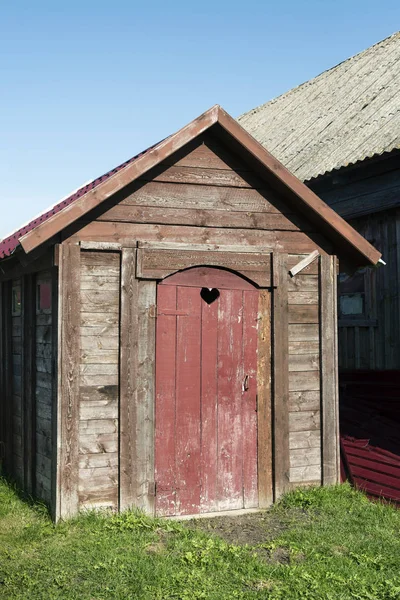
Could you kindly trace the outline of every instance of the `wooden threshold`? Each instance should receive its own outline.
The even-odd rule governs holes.
[[[256,507],[258,508],[240,509],[228,510],[224,511],[204,513],[199,513],[190,515],[186,515],[170,516],[161,517],[169,520],[173,520],[182,521],[194,519],[211,518],[225,516],[238,516],[255,513],[260,513],[265,511],[267,509]],[[271,504],[272,507],[272,501]]]

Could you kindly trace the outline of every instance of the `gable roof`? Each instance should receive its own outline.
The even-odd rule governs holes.
[[[282,95],[238,117],[239,123],[292,172],[304,182],[332,170],[400,147],[400,31],[389,37]]]
[[[267,181],[277,190],[285,193],[285,198],[300,212],[304,213],[309,220],[315,224],[320,231],[348,256],[349,261],[355,264],[376,264],[382,255],[344,220],[280,163],[217,104],[176,133],[80,189],[6,240],[0,246],[3,256],[8,255],[20,244],[27,254],[53,237],[65,228],[112,196],[207,130],[212,129],[220,137],[229,143]]]

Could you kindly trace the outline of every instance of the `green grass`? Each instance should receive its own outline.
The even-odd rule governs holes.
[[[163,520],[150,519],[137,512],[114,515],[87,513],[72,521],[53,526],[44,507],[23,502],[9,486],[0,480],[0,598],[32,600],[39,599],[78,599],[82,600],[121,599],[167,600],[228,599],[369,599],[373,600],[400,599],[400,511],[386,505],[370,502],[362,495],[346,485],[333,488],[300,490],[288,495],[277,505],[262,516],[254,517],[265,530],[265,541],[254,546],[239,546],[228,543],[201,530],[196,526]]]

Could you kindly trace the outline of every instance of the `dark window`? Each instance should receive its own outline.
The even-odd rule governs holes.
[[[45,311],[51,309],[51,284],[44,282],[37,285],[37,309],[40,313],[40,311]]]
[[[15,316],[19,316],[21,313],[21,287],[20,285],[16,285],[12,287],[12,315]]]
[[[365,269],[361,269],[351,276],[342,273],[339,277],[339,312],[341,317],[361,317],[366,316],[366,286]]]

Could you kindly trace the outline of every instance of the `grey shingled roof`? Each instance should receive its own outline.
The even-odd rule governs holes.
[[[301,180],[307,180],[329,171],[400,147],[400,31],[343,62],[313,79],[262,105],[238,117],[240,124]]]

